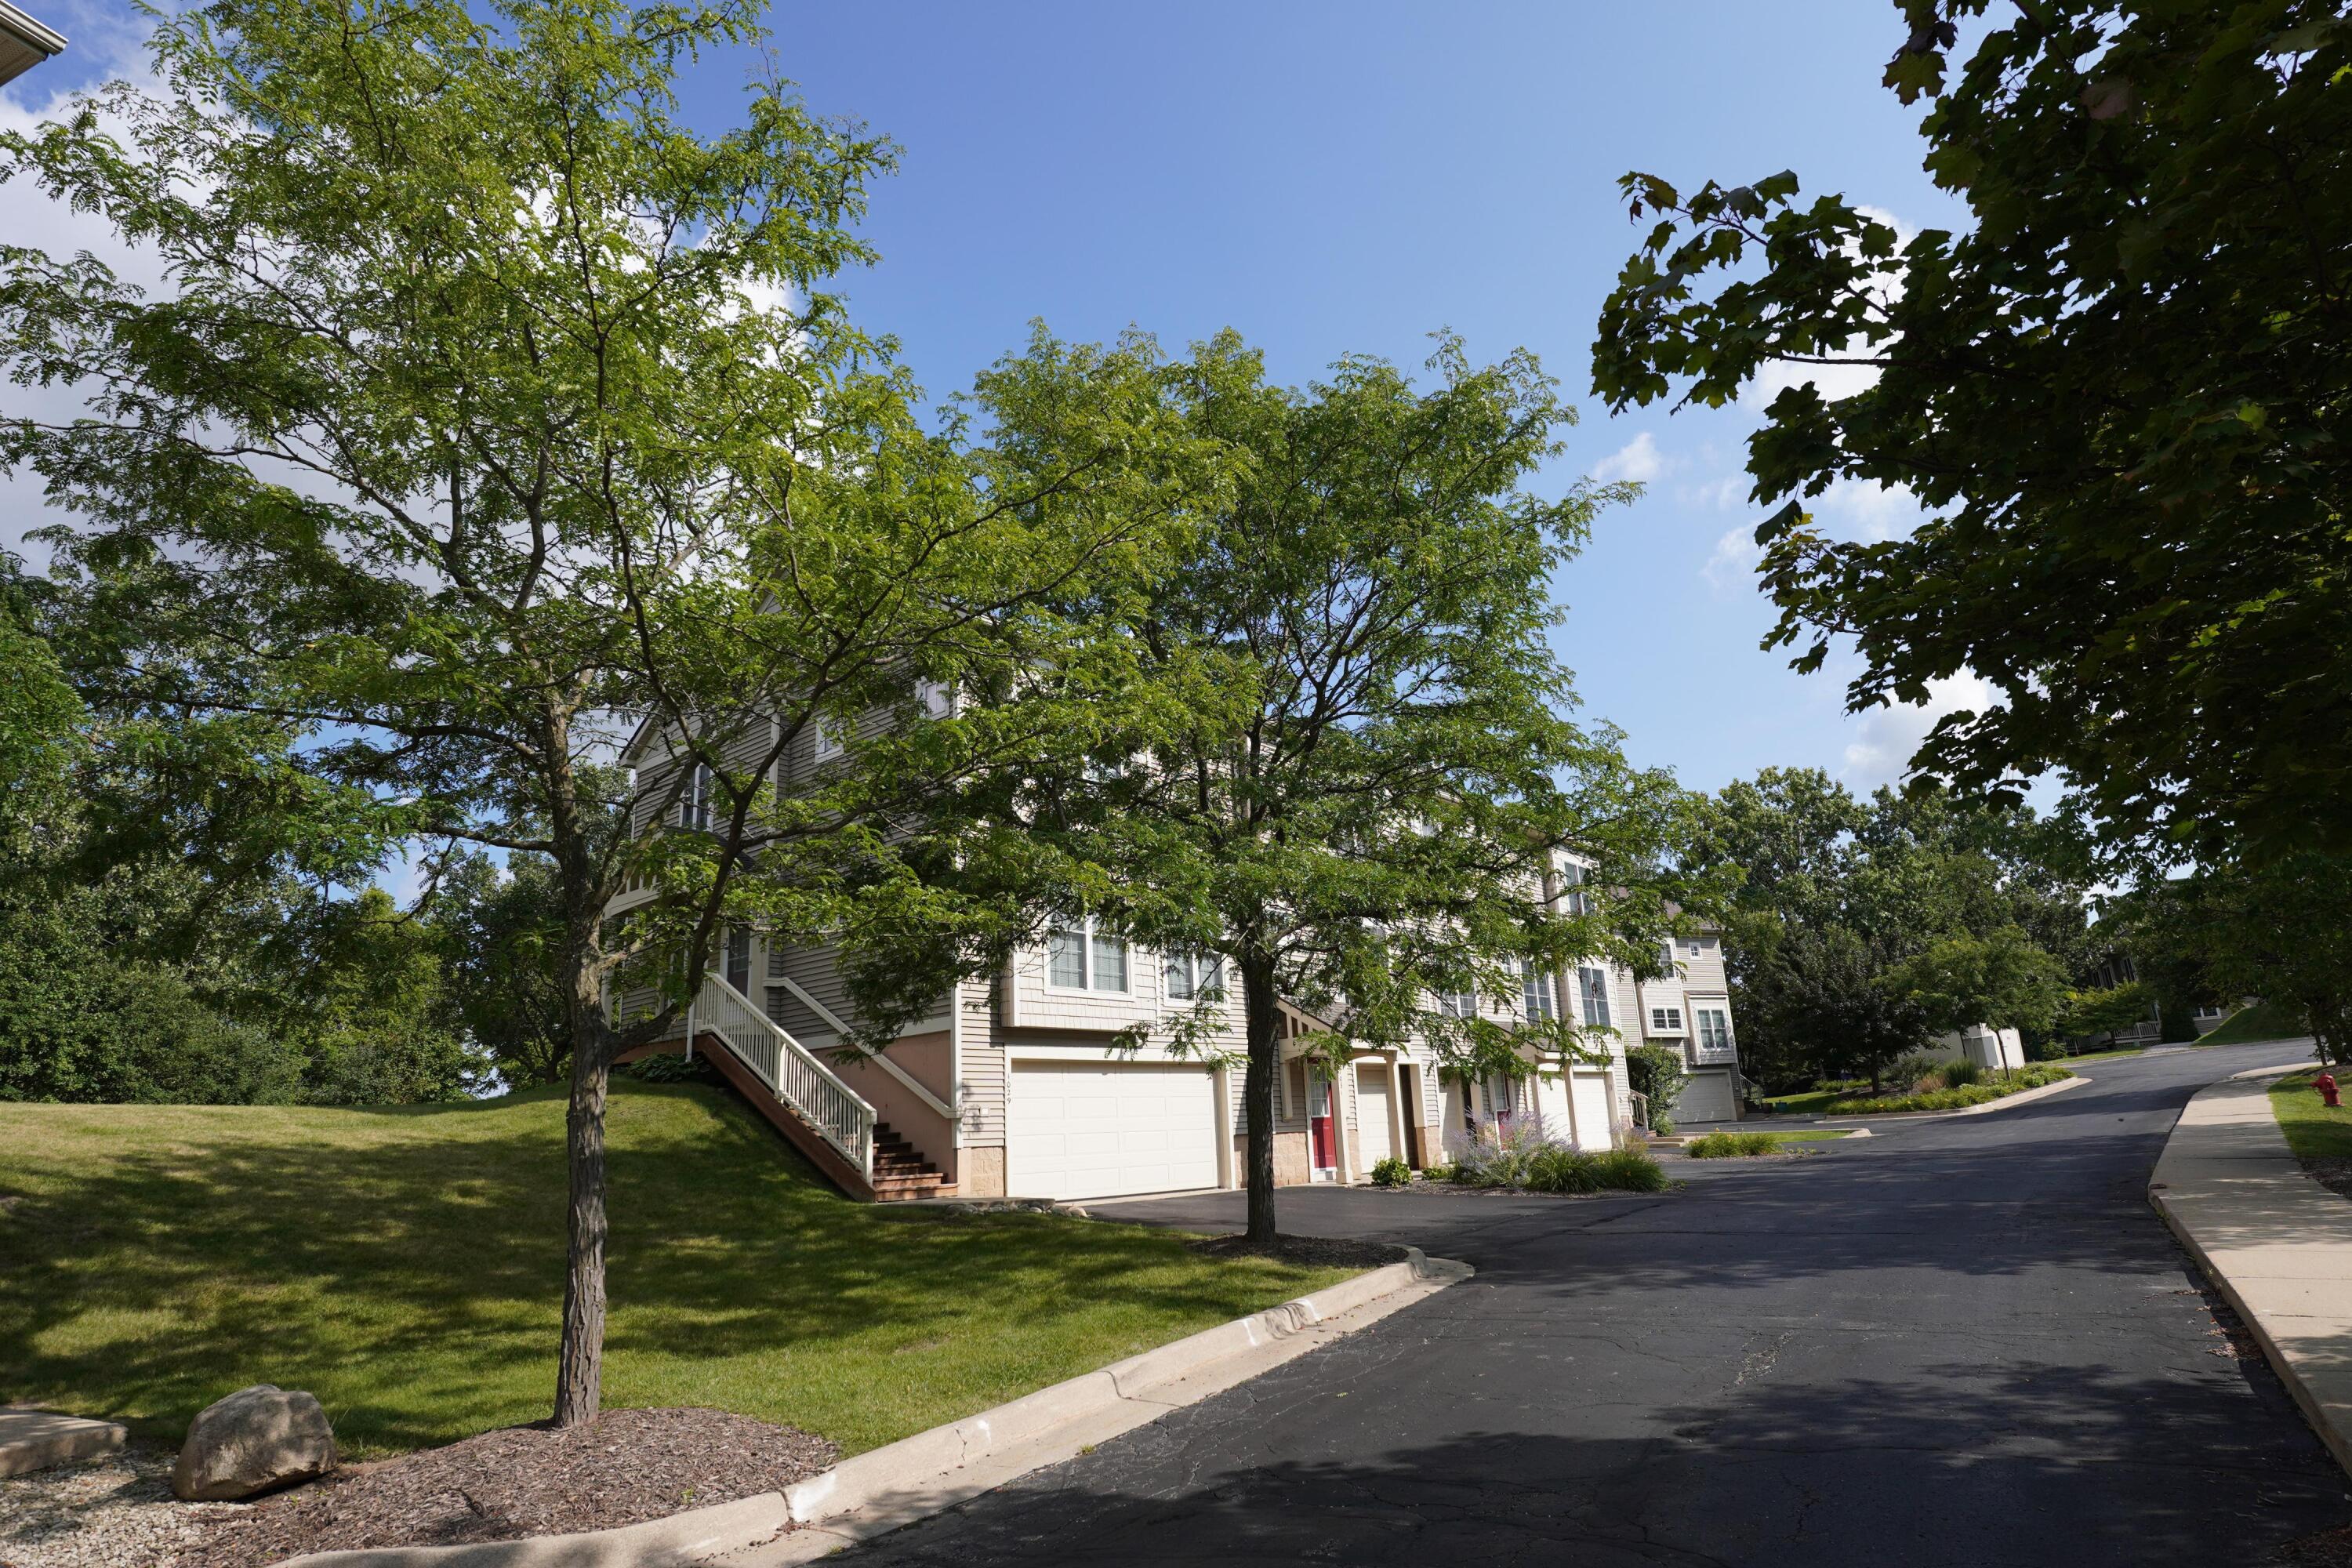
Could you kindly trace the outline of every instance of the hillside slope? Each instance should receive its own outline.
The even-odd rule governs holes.
[[[266,1381],[316,1392],[349,1449],[362,1455],[424,1447],[545,1416],[551,1405],[564,1254],[563,1098],[538,1091],[476,1104],[373,1110],[0,1104],[0,1360],[5,1396],[128,1420],[152,1439],[176,1444],[195,1410],[237,1386]],[[1037,1214],[941,1218],[844,1200],[736,1100],[713,1087],[618,1082],[611,1110],[611,1318],[604,1394],[610,1405],[709,1405],[800,1426],[860,1451],[1317,1287],[1346,1272],[1197,1257],[1172,1234]]]

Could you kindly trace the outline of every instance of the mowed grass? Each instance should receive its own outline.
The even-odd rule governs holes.
[[[2318,1069],[2292,1074],[2276,1081],[2269,1090],[2272,1108],[2295,1155],[2300,1161],[2332,1160],[2352,1161],[2352,1106],[2327,1107],[2312,1084]],[[2352,1080],[2352,1072],[2338,1074],[2339,1083]]]
[[[196,1410],[257,1381],[311,1390],[321,1399],[347,1450],[362,1457],[430,1446],[547,1415],[552,1400],[564,1263],[563,1098],[543,1090],[477,1104],[375,1110],[0,1105],[0,1396],[129,1421],[143,1436],[175,1445]],[[708,1405],[807,1428],[859,1452],[1328,1284],[1353,1271],[1198,1258],[1168,1232],[1034,1213],[939,1219],[844,1199],[741,1103],[713,1087],[617,1083],[611,1108],[610,1299],[604,1400],[612,1406]]]
[[[2267,1002],[2259,1002],[2234,1014],[2197,1043],[2200,1045],[2232,1045],[2303,1037],[2311,1032],[2303,1019],[2287,1008]]]

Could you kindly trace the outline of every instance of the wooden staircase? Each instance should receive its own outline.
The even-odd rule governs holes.
[[[873,1135],[871,1191],[875,1202],[904,1201],[938,1196],[945,1178],[936,1165],[921,1158],[906,1138],[885,1122],[877,1122]]]

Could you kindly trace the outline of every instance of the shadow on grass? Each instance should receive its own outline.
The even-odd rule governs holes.
[[[106,1107],[0,1107],[0,1191],[19,1197],[0,1222],[0,1394],[129,1419],[147,1436],[175,1442],[195,1410],[237,1386],[266,1380],[319,1392],[347,1446],[364,1451],[416,1447],[544,1414],[551,1393],[564,1267],[562,1096],[545,1091],[480,1105],[360,1110]],[[975,1388],[1108,1342],[1101,1362],[1126,1352],[1134,1323],[1181,1320],[1170,1335],[1280,1300],[1291,1271],[1188,1261],[1176,1237],[1133,1227],[1014,1213],[946,1226],[890,1225],[831,1189],[801,1157],[723,1089],[626,1085],[614,1097],[607,1390],[667,1403],[662,1378],[722,1385],[741,1361],[740,1381],[769,1389],[846,1351],[871,1360],[910,1349],[909,1377],[965,1345],[982,1364]],[[1088,1323],[1067,1346],[1034,1341],[1060,1314]],[[987,1315],[1033,1339],[992,1351]],[[1123,1320],[1094,1324],[1108,1301]]]

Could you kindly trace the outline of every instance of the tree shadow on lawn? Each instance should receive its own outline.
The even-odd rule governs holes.
[[[1822,1563],[2084,1568],[2263,1563],[2284,1542],[2352,1521],[2342,1477],[2273,1384],[2258,1411],[2243,1397],[2187,1397],[2168,1370],[1954,1363],[1811,1384],[1732,1383],[1706,1401],[1646,1405],[1624,1389],[1590,1402],[1544,1400],[1521,1382],[1513,1429],[1479,1428],[1497,1405],[1387,1391],[1330,1362],[1326,1352],[845,1556],[850,1566],[1334,1562],[1423,1567],[1430,1563],[1710,1563],[1817,1568]]]
[[[544,1415],[551,1401],[563,1279],[565,1198],[561,1094],[544,1093],[479,1105],[299,1112],[275,1108],[16,1108],[0,1127],[19,1149],[0,1154],[0,1186],[22,1198],[0,1222],[0,1393],[131,1419],[145,1436],[175,1442],[194,1411],[238,1385],[264,1380],[319,1392],[347,1446],[363,1451],[415,1447]],[[1094,1365],[1125,1352],[1119,1314],[1216,1321],[1282,1298],[1294,1270],[1197,1264],[1165,1233],[1019,1213],[942,1225],[892,1224],[837,1194],[751,1111],[716,1089],[629,1086],[613,1101],[607,1390],[616,1403],[679,1403],[674,1384],[730,1390],[737,1381],[789,1402],[793,1371],[854,1356],[914,1384],[952,1370],[979,1389],[1015,1383],[1108,1341]],[[1004,1321],[999,1345],[981,1313]]]

